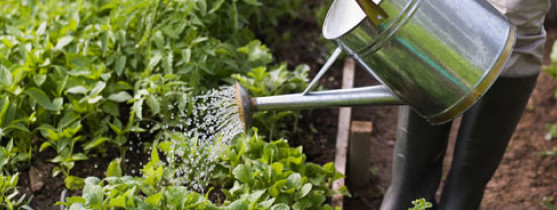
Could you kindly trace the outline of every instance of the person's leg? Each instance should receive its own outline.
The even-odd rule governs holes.
[[[545,41],[545,32],[542,27],[545,14],[550,6],[549,0],[487,0],[510,20],[517,27],[517,39],[511,56],[501,76],[476,105],[464,115],[455,148],[453,162],[444,187],[440,204],[440,209],[479,209],[485,187],[497,168],[503,156],[510,139],[526,105],[536,82],[537,76],[541,70],[543,45]]]
[[[430,202],[434,202],[435,194],[439,185],[441,176],[443,159],[446,149],[448,137],[452,123],[448,123],[436,126],[431,125],[407,106],[404,106],[399,109],[399,115],[397,137],[393,156],[392,182],[385,196],[381,208],[389,210],[407,209],[412,206],[411,202],[420,198],[424,198]]]
[[[499,78],[481,100],[465,113],[462,120],[455,148],[453,162],[444,187],[440,204],[440,209],[454,210],[463,209],[479,209],[485,187],[497,168],[504,154],[509,141],[527,103],[530,95],[536,83],[537,75],[525,77],[513,78]]]

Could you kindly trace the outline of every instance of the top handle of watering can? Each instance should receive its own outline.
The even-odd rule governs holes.
[[[388,15],[378,4],[371,0],[356,0],[359,5],[373,24],[378,25],[384,21],[388,18]]]

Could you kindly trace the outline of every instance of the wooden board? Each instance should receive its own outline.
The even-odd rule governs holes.
[[[344,107],[339,110],[338,126],[336,142],[335,161],[335,166],[338,171],[346,176],[346,164],[348,145],[350,135],[351,115],[352,109],[349,107]],[[354,77],[355,65],[354,60],[346,57],[343,70],[343,78],[342,87],[343,89],[352,88],[354,83]],[[342,208],[343,204],[343,195],[337,195],[332,197],[331,201],[331,205],[334,207],[338,206]],[[345,179],[339,179],[334,182],[332,187],[336,190],[340,188],[345,185]]]

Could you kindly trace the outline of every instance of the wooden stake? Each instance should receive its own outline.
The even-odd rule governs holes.
[[[345,175],[346,175],[346,158],[348,146],[349,135],[351,116],[351,107],[346,107],[344,108],[340,108],[339,113],[339,117],[336,143],[335,160],[335,164],[336,170]],[[343,76],[342,88],[352,88],[354,81],[354,73],[355,65],[354,61],[350,58],[346,58],[344,63]],[[343,196],[341,195],[332,196],[331,203],[332,207],[337,207],[337,206],[342,208],[343,204]],[[336,190],[340,189],[344,184],[344,179],[339,179],[334,182],[332,187]]]
[[[363,186],[369,181],[370,173],[369,169],[370,167],[370,148],[371,144],[372,122],[358,121],[353,121],[351,125],[351,135],[349,144],[348,163],[348,177],[350,187],[358,187]]]

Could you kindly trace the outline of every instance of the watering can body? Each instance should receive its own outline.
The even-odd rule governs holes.
[[[456,117],[476,102],[498,77],[511,53],[515,40],[515,30],[511,23],[485,0],[373,0],[335,0],[329,10],[323,26],[323,36],[338,43],[339,48],[382,83],[383,87],[363,88],[351,90],[339,90],[317,93],[285,95],[251,99],[247,104],[252,111],[260,110],[320,107],[324,106],[385,105],[408,104],[419,114],[433,124],[446,122]]]

